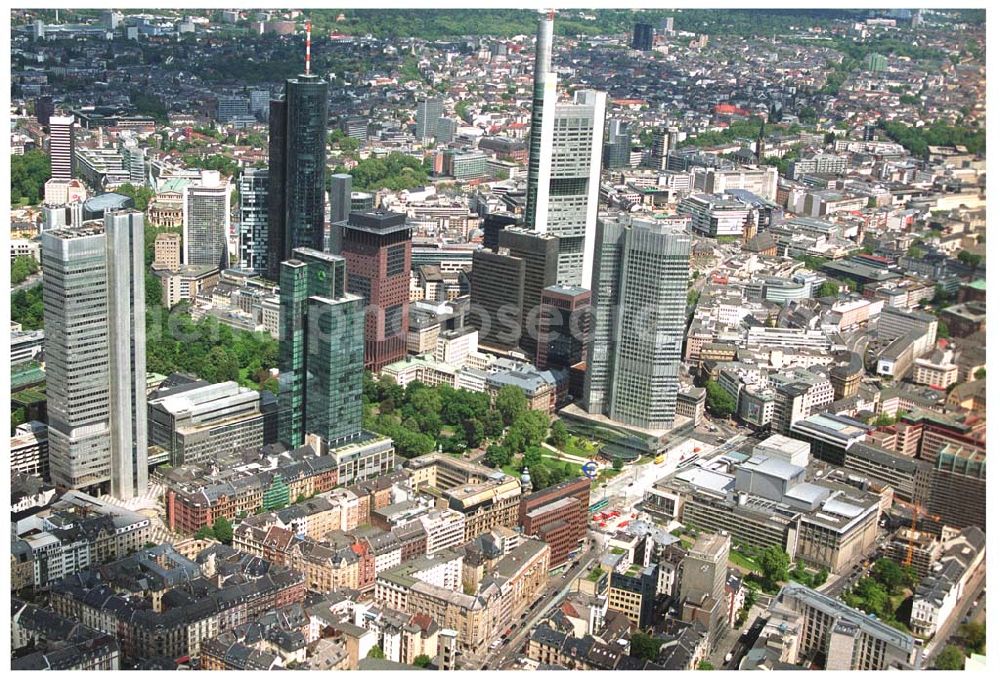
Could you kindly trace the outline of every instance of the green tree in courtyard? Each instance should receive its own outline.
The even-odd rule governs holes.
[[[637,658],[652,661],[656,660],[664,641],[640,631],[632,634],[630,641],[630,654]]]
[[[215,521],[212,528],[214,536],[216,539],[225,544],[231,544],[233,537],[233,527],[231,522],[224,516],[220,516]]]
[[[778,584],[787,580],[790,561],[789,555],[776,545],[772,545],[762,550],[757,557],[757,562],[761,569],[765,589],[772,590],[776,589]]]

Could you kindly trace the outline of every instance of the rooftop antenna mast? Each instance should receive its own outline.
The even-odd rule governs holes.
[[[307,20],[306,23],[305,71],[305,75],[310,75],[311,57],[311,20]]]

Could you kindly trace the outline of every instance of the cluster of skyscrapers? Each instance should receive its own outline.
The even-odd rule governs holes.
[[[536,45],[535,78],[529,141],[528,182],[523,226],[501,226],[492,248],[474,254],[471,288],[473,304],[491,317],[489,329],[479,331],[481,344],[503,350],[516,347],[546,367],[585,370],[585,386],[574,396],[587,413],[644,431],[667,432],[674,421],[685,312],[691,241],[685,221],[633,221],[626,216],[598,217],[601,166],[627,165],[631,145],[627,131],[620,121],[610,121],[605,142],[606,92],[578,90],[571,101],[559,101],[552,55],[553,17],[551,12],[540,19]]]
[[[498,225],[495,243],[475,254],[471,279],[472,302],[481,310],[480,339],[486,347],[521,350],[542,368],[583,369],[586,377],[574,394],[587,413],[646,431],[668,431],[674,420],[691,241],[682,225],[598,216],[601,162],[628,152],[628,133],[614,122],[604,144],[606,93],[580,89],[570,101],[559,101],[552,61],[552,13],[539,19],[526,204],[523,223]],[[280,283],[279,440],[295,448],[315,437],[334,449],[361,437],[361,382],[364,369],[375,371],[406,356],[412,231],[403,214],[351,210],[351,178],[347,174],[330,177],[330,230],[325,217],[328,85],[321,77],[307,73],[286,81],[285,96],[270,103],[269,167],[244,169],[239,179],[240,265]],[[147,468],[142,214],[119,210],[79,227],[45,231],[43,239],[52,480],[71,487],[105,489],[124,499],[145,492]],[[229,188],[215,171],[204,171],[200,179],[184,188],[182,215],[184,264],[225,268],[229,258],[224,226],[230,214]],[[72,176],[72,131],[66,136],[58,116],[50,119],[54,174]],[[417,136],[432,139],[441,113],[441,100],[427,99],[417,109]]]

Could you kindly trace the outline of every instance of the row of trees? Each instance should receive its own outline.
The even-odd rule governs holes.
[[[728,143],[740,138],[757,139],[763,119],[755,116],[745,119],[732,121],[727,129],[718,132],[714,131],[708,131],[698,134],[693,140],[686,140],[684,144],[699,147],[717,146]],[[766,133],[769,126],[765,126]],[[773,130],[774,126],[769,127]]]
[[[186,167],[218,171],[223,175],[231,177],[235,176],[239,168],[239,164],[233,159],[229,157],[221,155],[202,155],[186,154],[181,157]]]

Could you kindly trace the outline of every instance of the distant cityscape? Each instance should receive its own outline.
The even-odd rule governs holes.
[[[985,9],[286,9],[21,9],[11,10],[11,663],[13,670],[757,670],[986,670],[986,82]]]

